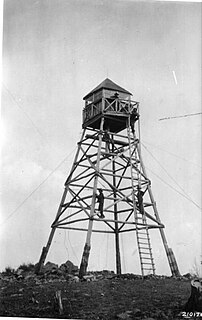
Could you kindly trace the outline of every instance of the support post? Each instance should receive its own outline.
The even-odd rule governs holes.
[[[88,262],[90,253],[91,245],[91,239],[93,224],[93,218],[95,209],[95,205],[96,195],[97,191],[98,177],[97,173],[96,173],[94,181],[93,193],[92,200],[90,215],[89,223],[88,226],[88,230],[86,240],[80,266],[79,275],[79,277],[81,280],[86,273],[86,271],[88,266]],[[102,117],[101,120],[100,126],[99,141],[97,157],[97,161],[96,168],[97,172],[99,172],[100,166],[100,161],[102,142],[102,134],[104,122],[104,117]]]
[[[43,247],[41,255],[37,266],[35,272],[36,274],[40,273],[42,268],[44,264],[50,247],[57,227],[53,226],[52,227],[47,243],[45,247]],[[71,171],[67,180],[65,183],[65,187],[63,195],[57,212],[56,217],[54,223],[60,215],[61,213],[63,203],[64,204],[66,197],[68,189],[68,181],[72,176],[74,171],[75,165],[76,162],[78,157],[81,146],[79,143],[78,148],[75,157],[73,165]],[[82,142],[85,132],[85,130],[83,130],[83,134],[82,135],[81,140]]]
[[[180,276],[180,274],[174,254],[170,248],[169,249],[164,230],[161,227],[159,230],[166,253],[171,272],[173,276]],[[154,200],[154,199],[150,184],[149,186],[148,184],[148,190],[151,201],[153,205],[154,211],[157,221],[161,222],[156,205],[156,203]],[[143,173],[147,178],[147,175],[145,167],[142,159],[141,152],[140,148],[138,146],[137,149]]]
[[[47,243],[45,247],[43,247],[42,251],[38,264],[36,268],[35,273],[38,274],[40,273],[44,264],[50,247],[56,230],[56,227],[52,227]],[[67,188],[66,186],[62,197],[61,202],[56,215],[55,221],[60,214],[62,206],[64,203],[66,196],[67,192]]]
[[[114,199],[114,211],[115,229],[115,241],[116,259],[116,273],[120,275],[121,273],[121,263],[120,252],[119,235],[118,224],[117,222],[118,218],[118,214],[116,196],[116,185],[115,168],[115,164],[114,155],[113,157],[112,163],[113,179],[113,185],[115,188],[113,189]],[[114,154],[114,144],[112,144],[112,151]],[[113,140],[113,137],[112,138]]]

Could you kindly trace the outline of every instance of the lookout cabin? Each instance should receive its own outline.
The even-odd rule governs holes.
[[[112,81],[107,78],[95,88],[83,98],[85,105],[83,109],[83,121],[82,128],[90,127],[94,129],[100,129],[100,121],[103,115],[105,119],[104,124],[104,130],[107,129],[112,132],[118,132],[126,128],[127,120],[133,113],[137,111],[138,106],[138,102],[131,100],[132,94],[128,91],[116,84]]]

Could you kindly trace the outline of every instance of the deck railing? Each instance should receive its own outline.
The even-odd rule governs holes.
[[[117,99],[107,98],[103,98],[99,100],[94,102],[93,102],[85,107],[83,110],[83,124],[97,115],[103,113],[107,113],[116,115],[127,114],[131,114],[135,108],[136,110],[139,104],[139,103],[135,101],[130,100],[126,100],[115,98]]]

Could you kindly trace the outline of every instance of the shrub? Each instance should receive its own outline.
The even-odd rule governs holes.
[[[15,269],[14,269],[9,266],[8,265],[5,269],[5,271],[3,273],[4,275],[9,276],[14,275],[15,271]]]
[[[24,263],[17,268],[20,269],[26,272],[33,271],[35,267],[34,264],[31,263],[27,264]]]

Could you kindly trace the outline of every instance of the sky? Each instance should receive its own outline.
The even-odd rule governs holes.
[[[201,3],[185,2],[157,2],[117,0],[113,1],[89,0],[39,0],[5,0],[3,14],[3,32],[1,120],[2,136],[1,161],[1,198],[0,271],[9,266],[15,268],[24,263],[34,263],[38,262],[42,248],[46,243],[63,191],[66,178],[71,167],[82,130],[82,119],[83,97],[107,77],[133,94],[133,99],[140,102],[140,111],[142,154],[147,173],[152,183],[152,189],[161,220],[165,226],[165,232],[169,246],[173,249],[181,274],[200,268],[201,252],[201,119],[201,49]],[[47,260],[60,264],[68,260],[79,266],[86,235],[82,232],[57,230]],[[114,240],[107,235],[93,235],[89,266],[90,270],[115,269]],[[121,255],[123,272],[140,273],[137,251],[130,233],[121,240]],[[158,230],[152,230],[152,246],[158,274],[170,274],[168,264]],[[159,119],[187,115],[194,115],[170,119]]]

